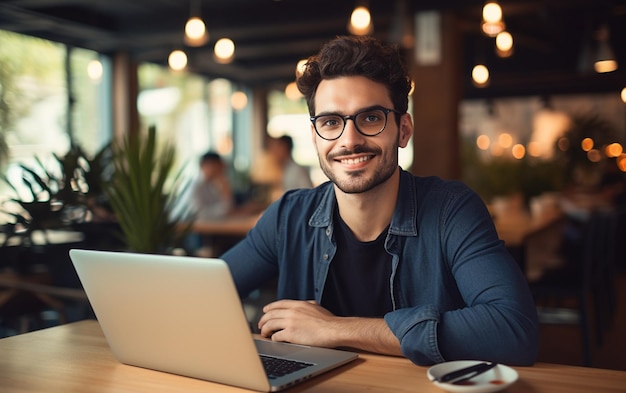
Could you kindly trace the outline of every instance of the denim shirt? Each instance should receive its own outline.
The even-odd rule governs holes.
[[[386,251],[393,257],[390,287],[393,309],[383,317],[400,343],[403,354],[417,365],[428,365],[449,360],[472,359],[488,360],[513,365],[529,365],[535,362],[538,350],[538,322],[533,300],[523,273],[499,239],[492,220],[483,202],[477,194],[460,182],[442,180],[436,177],[417,177],[401,169],[399,194],[385,243]],[[241,297],[245,296],[268,280],[277,278],[277,295],[279,299],[315,300],[320,303],[327,274],[335,253],[333,210],[337,204],[333,184],[328,182],[313,189],[290,191],[268,208],[245,238],[222,256],[229,266]]]

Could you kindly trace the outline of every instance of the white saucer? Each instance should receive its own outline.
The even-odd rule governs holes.
[[[451,392],[474,393],[483,393],[500,391],[506,388],[515,382],[518,378],[518,373],[513,369],[507,366],[500,364],[490,370],[471,379],[468,383],[473,383],[466,385],[457,385],[449,383],[436,382],[434,379],[438,378],[449,372],[474,365],[483,361],[466,360],[468,361],[454,361],[441,363],[431,367],[427,371],[427,376],[435,385],[444,390]]]

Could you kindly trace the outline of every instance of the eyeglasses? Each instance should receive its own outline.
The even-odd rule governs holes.
[[[391,112],[398,114],[403,114],[399,111],[382,107],[374,107],[363,110],[351,116],[342,116],[338,114],[325,114],[309,117],[312,123],[316,132],[321,138],[329,141],[338,139],[342,134],[345,129],[348,120],[353,120],[355,127],[360,134],[367,136],[375,136],[381,133],[386,128],[388,114]]]

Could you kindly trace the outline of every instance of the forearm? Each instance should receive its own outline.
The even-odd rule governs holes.
[[[432,305],[400,309],[386,315],[385,319],[402,344],[402,354],[416,364],[424,366],[445,361],[474,358],[499,362],[511,365],[529,365],[534,362],[538,345],[538,331],[534,317],[502,306],[482,304],[441,313]]]
[[[367,318],[346,317],[337,319],[330,330],[335,338],[335,347],[349,347],[371,352],[398,356],[402,356],[402,353],[399,341],[382,318]]]
[[[399,341],[387,325],[384,319],[348,317],[339,317],[334,315],[314,301],[288,300],[280,300],[266,305],[263,310],[264,314],[259,321],[259,328],[263,337],[270,338],[275,341],[282,341],[306,345],[326,347],[348,347],[376,353],[392,355],[402,355]]]

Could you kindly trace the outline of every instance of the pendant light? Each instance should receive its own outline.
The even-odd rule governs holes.
[[[482,88],[488,86],[490,78],[490,74],[487,66],[481,63],[477,63],[473,68],[472,71],[472,79],[476,87]]]
[[[373,25],[371,19],[371,15],[366,2],[356,6],[351,15],[349,24],[348,25],[348,30],[351,34],[358,35],[367,35],[373,33]]]
[[[482,13],[482,22],[481,27],[484,34],[490,37],[496,37],[497,35],[505,30],[505,25],[502,18],[502,10],[499,4],[495,1],[489,1],[483,6]]]
[[[597,73],[605,73],[614,71],[619,67],[614,53],[609,41],[609,29],[607,25],[602,25],[598,31],[597,36],[598,44],[594,67],[594,68]]]
[[[496,53],[499,57],[503,58],[510,57],[513,52],[513,38],[511,34],[507,31],[503,31],[498,34],[497,35],[495,40],[496,44]]]
[[[190,16],[185,25],[185,30],[184,41],[187,46],[198,47],[204,45],[208,42],[208,35],[205,24],[201,17],[200,4],[200,0],[191,0],[190,10]]]
[[[227,38],[221,38],[215,43],[214,50],[214,58],[218,63],[222,64],[226,64],[230,63],[234,59],[235,45],[231,39]]]
[[[172,51],[168,57],[168,64],[170,68],[174,71],[181,71],[185,69],[187,65],[187,60],[188,62],[187,56],[185,52],[177,49]]]

